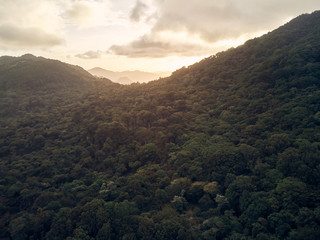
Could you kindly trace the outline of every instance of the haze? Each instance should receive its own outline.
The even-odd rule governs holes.
[[[303,13],[310,13],[320,8],[320,2],[316,0],[271,0],[265,1],[243,0],[152,0],[12,0],[0,0],[0,55],[8,55],[19,56],[26,53],[57,59],[73,64],[79,65],[86,69],[101,67],[113,71],[136,70],[153,72],[162,71],[173,71],[178,68],[191,64],[205,57],[215,53],[241,44],[250,38],[259,36],[283,24],[293,18]]]

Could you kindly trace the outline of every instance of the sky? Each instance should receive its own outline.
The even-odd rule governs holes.
[[[320,9],[320,0],[167,0],[0,0],[0,55],[18,56],[28,53],[49,58],[56,59],[88,69],[95,67],[101,67],[113,71],[138,70],[151,72],[168,71],[173,71],[181,67],[189,65],[218,52],[243,44],[246,40],[260,36],[284,24],[293,18],[304,13],[309,13]]]

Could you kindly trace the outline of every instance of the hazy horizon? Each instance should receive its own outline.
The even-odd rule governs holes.
[[[257,37],[282,25],[295,17],[304,13],[310,13],[320,8],[320,1],[312,0],[301,1],[293,0],[271,1],[255,3],[250,0],[243,0],[240,4],[238,0],[215,1],[200,0],[196,1],[188,0],[126,0],[58,0],[54,1],[46,0],[14,0],[2,2],[0,6],[0,55],[20,56],[26,53],[56,59],[88,69],[99,67],[112,71],[131,71],[136,70],[148,72],[168,72],[194,63],[206,57],[229,48],[238,46],[250,38]]]

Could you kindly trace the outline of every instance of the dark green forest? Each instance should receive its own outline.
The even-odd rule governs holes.
[[[53,239],[159,240],[259,239],[316,240],[320,235],[320,11],[302,15],[283,26],[261,37],[247,41],[244,45],[216,54],[193,65],[177,70],[169,77],[143,84],[119,85],[105,79],[95,78],[79,67],[28,54],[21,57],[0,57],[0,239]]]

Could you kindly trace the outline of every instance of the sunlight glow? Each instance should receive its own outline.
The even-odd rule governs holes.
[[[227,49],[232,47],[236,47],[241,45],[245,43],[248,39],[250,39],[254,38],[259,37],[267,33],[267,31],[261,31],[257,32],[244,34],[239,37],[235,39],[228,39],[220,41],[219,41],[214,45],[218,48],[222,48]]]

